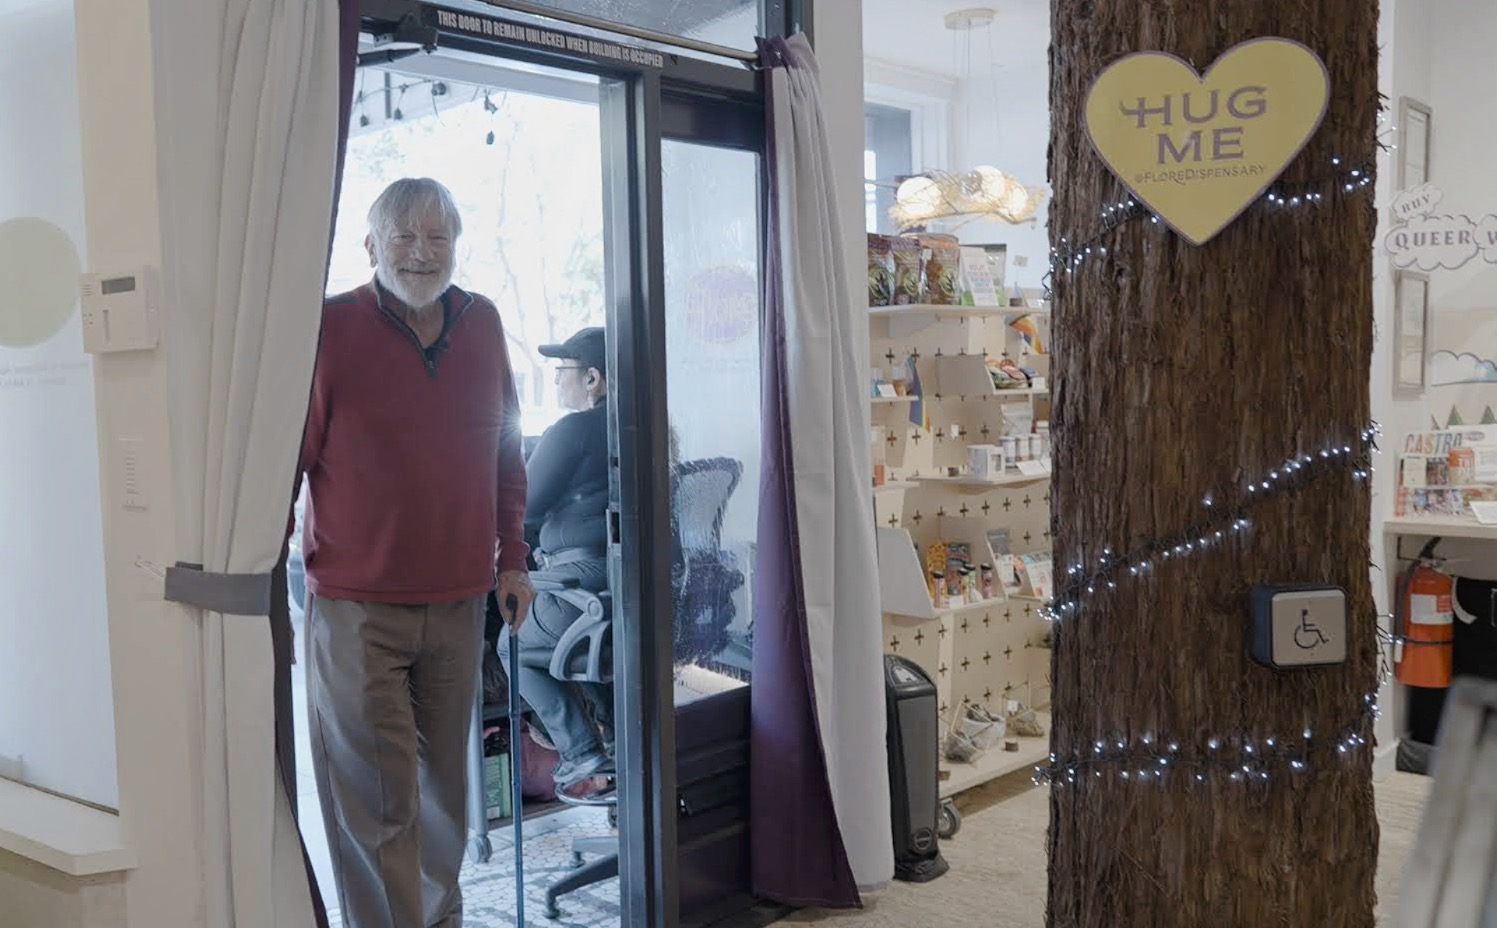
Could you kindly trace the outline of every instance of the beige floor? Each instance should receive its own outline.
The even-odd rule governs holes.
[[[1010,779],[963,796],[964,825],[958,837],[942,846],[952,872],[927,886],[897,885],[868,901],[868,909],[855,913],[804,912],[790,918],[790,922],[830,922],[837,928],[903,928],[940,925],[944,928],[1038,928],[1044,924],[1046,865],[1043,848],[1048,816],[1047,792],[1030,786],[1026,778]],[[1377,784],[1377,803],[1382,835],[1377,883],[1380,924],[1388,924],[1404,859],[1412,846],[1431,779],[1407,774],[1395,774]]]

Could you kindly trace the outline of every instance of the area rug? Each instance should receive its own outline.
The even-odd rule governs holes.
[[[567,894],[559,900],[560,920],[549,920],[544,915],[545,888],[572,870],[571,844],[575,837],[611,835],[604,811],[577,809],[526,822],[525,852],[526,926],[554,926],[558,928],[619,928],[621,915],[618,879],[613,879]],[[481,864],[466,862],[460,877],[464,898],[464,928],[518,928],[512,836],[507,827],[491,833],[494,847],[491,861]],[[333,928],[341,928],[341,920],[336,912],[330,913]]]

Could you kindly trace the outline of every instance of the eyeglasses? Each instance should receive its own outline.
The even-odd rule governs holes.
[[[579,365],[562,365],[555,368],[555,379],[559,382],[563,371],[572,370],[586,370],[586,367]]]

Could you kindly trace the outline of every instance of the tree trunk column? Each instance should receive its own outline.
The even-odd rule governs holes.
[[[1379,648],[1369,571],[1370,481],[1363,479],[1373,334],[1372,263],[1376,220],[1371,186],[1346,190],[1348,165],[1374,166],[1378,99],[1375,0],[1053,0],[1050,235],[1056,250],[1095,236],[1128,193],[1092,150],[1085,131],[1085,99],[1092,79],[1124,54],[1151,49],[1173,53],[1202,71],[1236,43],[1263,35],[1298,39],[1322,57],[1331,75],[1331,100],[1324,123],[1278,181],[1279,189],[1324,194],[1300,207],[1258,201],[1207,245],[1194,247],[1144,213],[1119,224],[1078,268],[1053,273],[1055,343],[1055,543],[1058,587],[1076,564],[1086,576],[1104,561],[1153,551],[1147,570],[1123,569],[1058,621],[1054,656],[1048,925],[1219,928],[1372,926],[1378,835],[1371,784],[1372,721],[1366,697],[1376,691]],[[1348,661],[1327,669],[1276,672],[1253,663],[1249,646],[1249,593],[1255,583],[1331,583],[1347,591]],[[1287,461],[1314,461],[1263,491],[1257,484]],[[1198,534],[1208,542],[1181,553],[1158,547]]]

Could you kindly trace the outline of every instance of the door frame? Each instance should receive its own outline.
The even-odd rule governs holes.
[[[521,15],[475,0],[359,0],[362,31],[395,46],[445,48],[590,74],[599,79],[607,254],[611,441],[610,570],[616,615],[653,616],[615,639],[617,758],[620,771],[620,896],[622,924],[635,928],[675,928],[679,921],[673,616],[670,580],[672,553],[668,407],[661,360],[666,352],[661,144],[664,138],[761,152],[761,191],[767,190],[765,138],[766,82],[762,72],[741,62],[725,64],[659,50],[660,67],[619,62],[497,34],[444,28],[437,14],[446,11],[495,22],[541,25],[549,34],[578,35],[578,30]],[[773,38],[810,31],[813,0],[763,0],[763,33]]]

